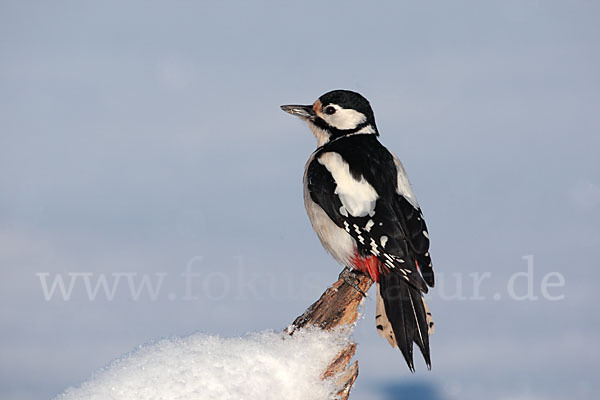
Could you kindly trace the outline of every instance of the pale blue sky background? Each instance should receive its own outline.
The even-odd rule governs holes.
[[[307,1],[221,2],[45,2],[1,1],[0,6],[0,267],[0,397],[4,399],[48,399],[136,346],[156,339],[199,331],[227,336],[286,326],[336,278],[340,269],[321,248],[304,213],[301,189],[303,166],[316,144],[305,125],[278,110],[281,103],[309,103],[329,89],[345,88],[359,91],[372,101],[383,142],[403,160],[428,222],[439,283],[428,298],[438,329],[432,340],[432,372],[418,360],[416,374],[409,373],[399,352],[391,350],[374,330],[374,300],[366,300],[365,317],[355,330],[361,371],[352,399],[589,399],[597,392],[600,322],[598,311],[600,225],[600,24],[600,6],[594,1],[412,2]],[[111,302],[102,295],[90,302],[80,281],[69,301],[44,298],[38,272],[55,275],[77,272],[105,273],[167,274],[155,302],[146,293],[134,302],[124,279]],[[534,301],[509,299],[506,286],[512,273],[527,271],[526,255],[533,255]],[[459,276],[465,296],[474,297],[469,273],[492,274],[481,285],[482,300],[452,299]],[[550,294],[566,296],[557,302],[543,299],[540,288],[544,275],[560,271],[566,285],[549,289]],[[186,264],[201,275],[193,280],[193,300],[184,300]],[[514,287],[520,295],[527,289],[523,278]]]

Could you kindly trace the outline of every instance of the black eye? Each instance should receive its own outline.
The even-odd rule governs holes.
[[[326,114],[331,115],[335,113],[336,111],[337,110],[333,107],[331,106],[327,106],[329,107],[326,107],[324,111],[325,111]]]

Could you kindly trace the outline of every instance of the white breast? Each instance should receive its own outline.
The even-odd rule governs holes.
[[[329,217],[321,207],[312,200],[308,189],[307,174],[307,170],[314,157],[313,154],[306,164],[303,182],[304,190],[304,202],[309,219],[323,246],[341,265],[351,266],[351,259],[355,252],[355,243],[353,238],[343,229],[337,226]]]

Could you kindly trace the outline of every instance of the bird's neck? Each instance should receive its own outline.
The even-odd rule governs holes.
[[[317,140],[317,147],[320,148],[327,144],[346,138],[351,137],[358,135],[378,135],[376,129],[373,128],[372,125],[367,125],[355,131],[341,135],[336,135],[331,132],[321,128],[313,124],[309,124],[311,130],[313,134]]]

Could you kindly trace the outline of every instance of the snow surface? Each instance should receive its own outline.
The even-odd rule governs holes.
[[[134,351],[121,357],[93,375],[91,379],[76,387],[68,389],[54,400],[92,399],[124,399],[220,399],[333,399],[333,384],[330,380],[322,381],[320,376],[333,358],[349,343],[349,330],[329,332],[318,329],[296,331],[291,337],[285,333],[268,331],[250,334],[242,338],[224,338],[202,334],[196,334],[182,338],[167,339],[140,347]]]

